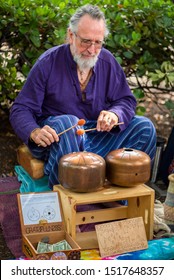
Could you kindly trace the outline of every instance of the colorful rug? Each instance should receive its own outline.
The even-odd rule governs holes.
[[[5,178],[1,177],[0,180],[0,220],[1,226],[3,233],[4,238],[7,246],[11,252],[15,257],[19,257],[22,255],[21,238],[21,232],[19,216],[17,204],[17,198],[16,194],[19,193],[20,184],[18,181],[16,177],[7,177]]]

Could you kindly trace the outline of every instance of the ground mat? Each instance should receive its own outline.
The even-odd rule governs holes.
[[[22,255],[21,238],[21,232],[19,216],[17,202],[17,193],[19,193],[20,184],[15,176],[11,176],[13,177],[1,177],[0,180],[0,220],[1,226],[3,233],[4,238],[7,246],[13,255],[17,258],[21,256]]]

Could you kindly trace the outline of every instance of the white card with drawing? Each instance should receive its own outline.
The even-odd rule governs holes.
[[[20,197],[22,212],[24,224],[25,225],[39,224],[40,222],[41,221],[45,221],[47,223],[62,222],[62,218],[61,217],[59,201],[57,192],[49,192],[47,193],[39,193],[21,194]]]

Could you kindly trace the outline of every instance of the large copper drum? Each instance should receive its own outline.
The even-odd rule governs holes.
[[[109,153],[106,157],[106,176],[109,181],[113,184],[115,184],[120,186],[131,187],[144,183],[148,181],[150,177],[151,161],[149,156],[145,153],[141,151],[133,149],[128,148],[125,148],[121,149],[115,150]]]
[[[59,162],[59,166],[58,175],[60,184],[64,187],[72,191],[77,192],[91,192],[96,191],[102,188],[105,182],[106,166],[105,160],[100,156],[96,154],[89,152],[75,152],[63,156]]]

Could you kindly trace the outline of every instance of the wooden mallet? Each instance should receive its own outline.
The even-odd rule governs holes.
[[[90,129],[85,129],[87,130],[82,129],[78,129],[76,132],[77,135],[82,135],[87,132],[96,130],[98,128],[92,128]],[[114,124],[114,127],[125,123],[123,122],[119,122],[121,123],[117,123],[115,126]]]
[[[65,133],[78,125],[81,126],[85,124],[87,122],[83,119],[80,119],[77,124],[76,124],[61,132],[57,134],[59,136]]]
[[[61,132],[57,134],[59,136],[65,133],[70,130],[79,125],[80,126],[84,125],[86,122],[84,119],[80,119],[77,124],[76,124]],[[38,146],[41,146],[41,144],[38,144]]]

